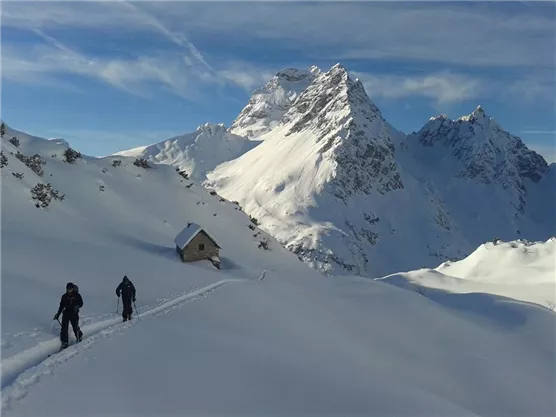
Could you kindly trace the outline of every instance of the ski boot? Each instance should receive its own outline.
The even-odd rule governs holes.
[[[76,343],[78,343],[82,341],[83,333],[80,329],[79,332],[76,338]]]

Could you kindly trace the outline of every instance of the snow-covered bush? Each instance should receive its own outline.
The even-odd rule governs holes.
[[[14,137],[8,141],[10,142],[10,143],[16,147],[19,147],[20,146],[20,142],[18,138]]]
[[[12,175],[18,179],[22,179],[24,178],[24,174],[22,173],[12,173]]]
[[[143,158],[137,158],[134,162],[133,164],[136,166],[147,169],[151,167],[147,160]]]
[[[44,173],[42,166],[47,162],[38,154],[36,154],[31,157],[28,157],[22,153],[18,152],[15,156],[34,172],[39,176],[43,177]]]
[[[0,168],[2,168],[8,165],[8,160],[6,156],[4,155],[3,151],[0,151]]]
[[[81,153],[76,151],[71,148],[68,148],[64,153],[65,161],[68,163],[73,164],[78,158],[82,158],[82,154]]]
[[[1,122],[0,127],[0,137],[4,138],[3,137],[5,133],[6,127],[4,122]]]
[[[253,218],[250,214],[249,217],[252,223],[256,225],[257,227],[259,224],[258,220],[254,217]]]
[[[53,189],[51,183],[44,184],[39,182],[31,191],[32,199],[39,201],[34,205],[38,208],[44,208],[48,207],[53,199],[63,201],[65,195],[60,195],[59,190]]]
[[[121,166],[121,160],[113,160],[112,165],[113,167],[117,167]]]

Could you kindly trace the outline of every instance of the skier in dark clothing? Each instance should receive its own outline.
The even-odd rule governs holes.
[[[132,309],[132,301],[135,302],[136,300],[136,292],[135,288],[133,284],[125,274],[123,280],[116,289],[116,293],[118,297],[122,296],[123,308],[122,316],[124,322],[131,319]]]
[[[68,328],[70,321],[72,326],[77,342],[81,342],[83,334],[79,327],[79,310],[83,305],[83,300],[80,294],[79,294],[77,286],[70,282],[66,286],[66,293],[62,295],[58,310],[54,317],[54,320],[58,320],[59,316],[63,311],[63,315],[62,317],[60,337],[62,345],[62,350],[68,346]]]

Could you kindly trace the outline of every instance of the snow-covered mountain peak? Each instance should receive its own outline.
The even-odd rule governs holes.
[[[404,149],[421,164],[420,170],[436,173],[453,182],[461,180],[462,191],[465,187],[476,187],[476,191],[483,189],[498,196],[511,214],[507,224],[514,224],[515,236],[520,236],[522,227],[518,225],[518,220],[526,215],[527,195],[533,187],[528,181],[538,183],[548,171],[547,163],[542,156],[527,148],[520,138],[512,135],[506,131],[492,118],[488,116],[482,107],[478,106],[472,113],[454,120],[443,117],[437,117],[428,121],[421,130],[408,136]],[[412,165],[401,163],[412,170]],[[416,176],[422,175],[415,171]]]
[[[301,93],[299,97],[290,109],[284,116],[281,123],[291,125],[287,134],[299,132],[305,129],[309,129],[319,132],[319,141],[339,128],[348,129],[357,124],[364,129],[370,129],[365,136],[379,142],[383,145],[391,147],[386,127],[380,111],[367,95],[362,83],[358,80],[351,78],[345,68],[340,64],[336,64],[329,71],[320,74],[306,90]]]
[[[466,178],[475,178],[480,177],[482,182],[488,183],[499,180],[505,181],[504,172],[511,176],[518,176],[531,179],[536,182],[547,172],[548,166],[544,158],[535,152],[527,148],[521,139],[507,132],[492,118],[488,116],[482,107],[478,106],[471,114],[452,120],[443,116],[430,119],[420,131],[408,136],[408,144],[418,142],[425,147],[435,147],[439,146],[450,149],[451,156],[464,165],[463,170],[457,175]]]
[[[231,133],[252,138],[258,138],[274,128],[303,90],[308,87],[316,76],[320,74],[320,70],[317,66],[312,66],[309,71],[301,70],[293,68],[289,68],[278,71],[274,77],[266,84],[261,88],[255,90],[248,103],[235,120],[229,130]]]
[[[340,265],[346,268],[358,268],[363,274],[367,261],[364,245],[372,246],[376,243],[377,233],[370,230],[369,225],[379,221],[368,202],[404,188],[400,172],[395,160],[389,127],[379,111],[366,94],[362,83],[351,78],[343,66],[336,65],[326,72],[319,74],[299,96],[277,126],[264,137],[261,145],[237,159],[221,165],[207,175],[209,186],[225,197],[231,195],[268,230],[288,247],[308,261],[317,263],[319,268],[328,270]],[[325,245],[324,241],[345,244],[344,249],[331,253]]]
[[[486,113],[480,104],[473,112],[468,115],[463,116],[457,119],[463,122],[476,122],[483,125],[490,121],[494,122],[494,119],[490,118]]]
[[[320,68],[318,66],[314,65],[312,65],[309,70],[311,73],[312,74],[316,76],[320,74],[322,72]]]
[[[197,127],[196,132],[200,134],[208,136],[212,136],[219,139],[228,139],[227,131],[228,129],[226,125],[222,123],[216,123],[218,124],[207,122]]]

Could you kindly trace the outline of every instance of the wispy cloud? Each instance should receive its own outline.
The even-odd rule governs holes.
[[[187,2],[170,7],[165,3],[155,3],[148,6],[166,21],[179,22],[193,32],[217,35],[233,44],[241,44],[255,39],[259,42],[279,41],[287,44],[289,49],[303,52],[308,59],[389,59],[405,61],[430,62],[458,65],[490,67],[521,67],[554,68],[554,43],[553,30],[555,23],[553,6],[548,4],[533,8],[520,4],[498,6],[494,3],[465,4],[453,2],[434,2],[430,4],[422,2],[319,2],[289,3],[255,2],[235,3]],[[261,19],[261,15],[273,17]]]
[[[259,42],[280,41],[286,43],[289,49],[302,52],[310,60],[321,58],[338,60],[357,59],[388,59],[485,67],[554,68],[554,29],[556,23],[553,5],[536,3],[536,7],[516,2],[502,7],[495,2],[434,2],[430,4],[422,2],[243,2],[133,2],[114,1],[110,2],[8,2],[3,5],[2,25],[8,27],[49,29],[57,27],[92,28],[98,29],[109,28],[119,31],[156,33],[185,48],[191,56],[206,67],[211,68],[204,56],[195,46],[184,31],[201,36],[209,34],[224,39],[227,45],[240,45],[255,39]]]
[[[249,92],[266,82],[272,76],[271,72],[259,69],[255,66],[235,61],[226,64],[221,68],[207,70],[192,63],[190,58],[179,53],[171,52],[154,56],[140,56],[134,59],[95,57],[85,55],[39,29],[32,30],[44,40],[44,44],[36,45],[27,52],[8,46],[3,48],[2,77],[9,81],[27,84],[50,85],[57,88],[61,86],[72,87],[65,79],[64,75],[71,74],[89,78],[141,97],[149,97],[157,87],[168,92],[184,98],[200,97],[203,86],[220,86],[233,85]]]
[[[447,104],[454,103],[476,98],[484,88],[483,82],[481,80],[461,74],[454,74],[446,72],[442,72],[419,76],[404,76],[376,75],[365,73],[354,72],[353,75],[359,78],[363,83],[368,94],[372,97],[382,97],[390,99],[399,99],[409,97],[422,97],[430,99],[439,104]]]
[[[44,39],[48,40],[48,44],[35,47],[30,53],[23,55],[12,48],[4,49],[3,54],[2,75],[7,80],[23,83],[38,83],[46,86],[50,81],[54,81],[54,87],[63,82],[62,75],[67,74],[79,75],[97,80],[139,96],[149,95],[146,86],[150,83],[156,83],[178,95],[185,97],[189,94],[187,78],[180,73],[179,58],[173,62],[166,60],[162,66],[158,59],[142,57],[133,60],[97,58],[88,57],[76,51],[47,35],[43,34]]]
[[[215,72],[215,74],[222,82],[231,83],[243,89],[248,92],[251,92],[255,89],[260,87],[268,82],[275,74],[278,69],[272,70],[251,63],[236,61],[225,62],[225,67]]]
[[[529,101],[542,100],[554,103],[554,13],[551,8],[533,8],[521,3],[504,8],[478,3],[471,7],[453,2],[428,4],[412,3],[331,2],[318,3],[270,2],[221,3],[202,2],[8,2],[3,5],[2,26],[30,30],[47,43],[24,52],[4,41],[3,48],[3,76],[12,81],[46,84],[63,84],[60,74],[75,74],[91,78],[137,95],[147,96],[153,85],[183,97],[194,95],[205,85],[233,85],[250,91],[266,82],[277,68],[270,71],[255,57],[253,64],[226,62],[215,65],[215,56],[199,50],[188,35],[219,37],[219,54],[235,47],[242,49],[245,43],[265,42],[273,48],[285,44],[287,50],[300,52],[306,61],[358,59],[395,61],[397,67],[420,75],[358,73],[370,96],[397,100],[409,97],[422,97],[442,105],[473,99],[485,94]],[[148,42],[127,56],[99,56],[63,42],[55,37],[60,27],[104,33],[153,34],[175,48],[158,50]],[[509,82],[502,82],[464,69],[477,66],[524,70],[526,75],[506,76]],[[456,67],[453,72],[430,69],[431,61],[438,68]],[[259,17],[272,16],[271,20]]]
[[[556,80],[554,77],[554,67],[551,71],[543,71],[532,73],[508,83],[504,92],[504,96],[513,98],[518,97],[526,104],[534,103],[540,100],[551,103],[553,107],[556,103],[556,97],[555,93],[556,89]]]
[[[535,135],[556,135],[556,130],[525,130],[521,132],[522,134]]]
[[[119,4],[129,10],[137,16],[139,25],[144,24],[153,28],[158,32],[176,44],[182,46],[186,47],[193,57],[197,60],[209,70],[212,71],[211,66],[206,61],[201,52],[197,49],[193,43],[189,41],[187,35],[183,32],[172,32],[164,25],[160,19],[137,6],[127,1],[120,1]]]

